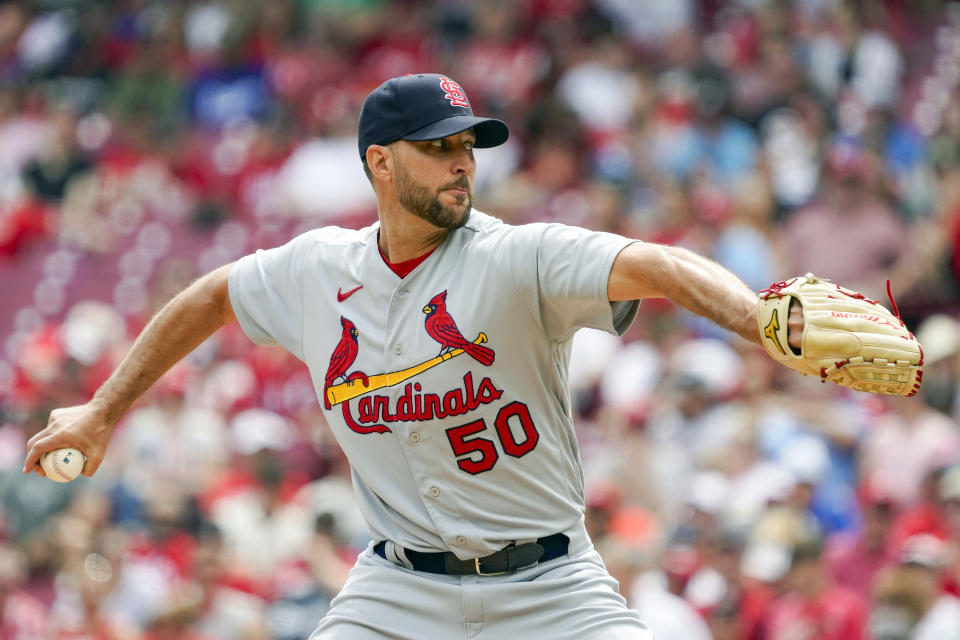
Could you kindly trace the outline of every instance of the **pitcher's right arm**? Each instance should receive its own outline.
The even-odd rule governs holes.
[[[233,263],[223,266],[198,279],[172,299],[155,315],[137,338],[118,366],[86,404],[52,410],[47,426],[28,441],[23,473],[35,472],[44,475],[39,463],[42,453],[65,447],[77,448],[87,456],[83,474],[91,477],[103,461],[114,428],[132,404],[164,373],[222,326],[236,321],[228,293],[228,279]]]

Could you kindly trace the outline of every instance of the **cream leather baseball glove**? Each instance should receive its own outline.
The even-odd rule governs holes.
[[[764,347],[771,357],[796,371],[857,390],[876,393],[911,396],[918,392],[922,377],[923,353],[921,346],[902,321],[891,296],[892,313],[876,301],[808,273],[804,276],[776,283],[760,292],[757,310],[757,317]],[[801,349],[796,353],[787,342],[787,320],[791,302],[795,298],[802,306],[804,325]]]

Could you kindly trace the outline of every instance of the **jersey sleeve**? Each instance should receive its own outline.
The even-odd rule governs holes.
[[[621,250],[635,241],[618,235],[559,224],[532,224],[517,228],[519,232],[511,248],[511,265],[515,280],[528,307],[548,337],[558,342],[567,340],[580,328],[588,327],[622,335],[635,318],[640,301],[611,302],[607,295],[607,286],[613,262]]]
[[[312,235],[308,232],[279,247],[267,250],[259,250],[238,260],[230,272],[228,287],[231,303],[239,324],[250,339],[259,345],[280,345],[302,360],[303,356],[304,277],[306,260],[312,245]]]

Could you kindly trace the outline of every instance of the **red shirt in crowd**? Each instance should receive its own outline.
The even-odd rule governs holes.
[[[826,545],[824,556],[830,574],[835,581],[851,588],[864,597],[869,599],[875,575],[890,559],[886,549],[871,550],[863,538],[857,534],[842,533],[831,538]]]
[[[867,607],[866,600],[850,588],[839,585],[831,585],[823,590],[818,596],[812,599],[806,599],[795,593],[787,593],[773,603],[768,616],[766,640],[866,640]]]

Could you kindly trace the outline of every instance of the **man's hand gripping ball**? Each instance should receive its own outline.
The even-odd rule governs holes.
[[[900,319],[877,302],[808,273],[804,276],[777,283],[761,292],[756,312],[763,345],[772,358],[792,369],[856,390],[887,394],[912,396],[919,390],[922,377],[923,351],[916,339]],[[804,327],[799,351],[792,349],[787,340],[787,327],[790,305],[794,300],[802,306]],[[891,296],[892,307],[897,311]]]

